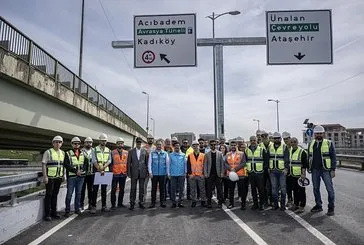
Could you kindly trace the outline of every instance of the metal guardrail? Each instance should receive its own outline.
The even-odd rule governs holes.
[[[0,177],[0,196],[6,196],[11,195],[11,198],[10,203],[12,206],[17,203],[17,199],[16,192],[17,192],[30,189],[36,187],[40,185],[40,178],[43,174],[40,172],[36,172],[34,173],[28,173],[15,175],[5,176]]]
[[[0,161],[0,167],[3,166],[7,165],[12,166],[16,166],[23,167],[28,165],[29,161],[28,159],[15,159],[5,158],[1,158]]]
[[[147,133],[142,127],[120,109],[93,88],[51,55],[10,23],[0,16],[0,47],[14,54],[28,64],[49,77],[55,80],[60,85],[67,87],[108,113],[119,119],[124,123],[142,135],[146,137]]]
[[[358,169],[359,167],[361,171],[364,171],[364,157],[362,154],[361,156],[355,155],[349,155],[337,154],[336,157],[339,164],[337,165],[340,167],[352,167],[345,164],[342,163],[345,162],[349,162],[353,165],[354,165],[353,167],[356,167],[357,164]]]

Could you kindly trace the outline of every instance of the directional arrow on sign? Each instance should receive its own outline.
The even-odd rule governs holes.
[[[305,58],[305,54],[302,55],[300,51],[297,55],[293,55],[299,60],[301,60],[304,56]]]
[[[168,59],[166,54],[160,54],[160,58],[162,62],[164,59],[169,65],[170,61],[169,59]]]

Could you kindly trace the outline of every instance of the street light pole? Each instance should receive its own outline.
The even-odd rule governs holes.
[[[155,137],[155,119],[154,118],[150,118],[153,122],[153,137]]]
[[[222,124],[220,129],[219,121],[218,108],[218,101],[217,103],[218,95],[217,85],[216,72],[216,62],[217,64],[216,56],[215,35],[215,20],[220,17],[227,14],[233,15],[237,15],[240,14],[240,11],[231,11],[220,14],[215,14],[215,12],[211,13],[213,14],[205,17],[208,18],[212,20],[212,28],[213,48],[213,74],[214,94],[214,129],[215,137],[220,137],[219,133],[221,130],[221,134],[224,135],[224,129],[223,122],[224,121],[220,122]],[[223,93],[222,95],[222,104],[223,102]],[[223,84],[221,84],[221,88],[223,88]],[[219,106],[223,107],[223,104]],[[219,115],[222,116],[223,119],[223,115]]]
[[[260,120],[256,119],[253,119],[253,121],[257,121],[258,129],[259,131],[260,129]]]
[[[272,99],[268,99],[268,101],[275,102],[276,104],[276,109],[277,107],[276,111],[277,110],[276,114],[277,112],[277,132],[279,132],[279,105],[278,105],[280,101],[278,99],[276,100]]]
[[[84,0],[82,0],[82,8],[81,19],[81,23],[80,40],[80,45],[79,62],[79,78],[82,78],[82,64],[83,48],[83,37],[84,21]]]
[[[142,93],[146,95],[147,95],[147,115],[146,119],[147,117],[147,121],[146,124],[147,122],[146,129],[148,135],[149,133],[149,94],[147,92],[143,91]]]

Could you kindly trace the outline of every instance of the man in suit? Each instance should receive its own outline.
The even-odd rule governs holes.
[[[206,179],[207,203],[207,208],[212,208],[211,202],[213,189],[216,187],[217,191],[218,207],[221,208],[223,199],[222,190],[222,179],[224,176],[224,162],[223,157],[221,152],[216,150],[216,144],[217,144],[216,140],[210,140],[209,145],[210,143],[210,150],[205,154],[204,161],[204,175]]]
[[[145,208],[144,203],[144,183],[147,176],[148,170],[148,153],[146,149],[141,147],[142,139],[138,137],[136,139],[136,147],[130,150],[128,155],[127,164],[127,176],[131,179],[130,202],[130,210],[133,210],[135,205],[137,183],[139,179],[139,207],[143,209]]]

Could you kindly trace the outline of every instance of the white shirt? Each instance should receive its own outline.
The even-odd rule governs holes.
[[[141,149],[136,148],[137,159],[140,160]]]

